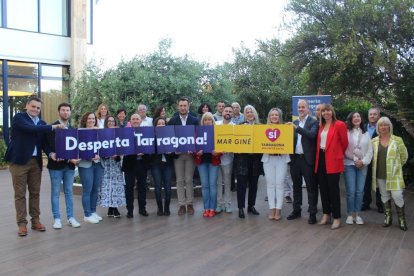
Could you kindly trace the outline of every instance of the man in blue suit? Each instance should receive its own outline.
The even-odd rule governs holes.
[[[47,146],[47,142],[45,134],[52,131],[57,128],[64,128],[62,124],[52,125],[48,125],[38,117],[41,110],[41,100],[36,97],[30,97],[26,104],[26,112],[17,113],[12,120],[12,132],[9,145],[5,155],[5,160],[10,162],[9,169],[12,175],[17,223],[19,228],[18,233],[19,236],[27,236],[27,230],[26,226],[28,222],[26,218],[27,217],[26,200],[26,186],[29,192],[29,213],[31,217],[32,229],[38,231],[42,232],[46,230],[45,226],[39,221],[40,212],[39,203],[42,163],[42,149],[49,155],[50,151]]]
[[[193,200],[194,196],[193,183],[193,178],[195,169],[195,165],[193,155],[190,151],[187,153],[180,153],[178,158],[174,159],[174,165],[176,177],[176,181],[177,195],[179,206],[178,215],[183,215],[187,212],[190,216],[194,214]],[[190,115],[189,111],[190,103],[187,98],[180,98],[178,102],[178,114],[170,119],[169,125],[198,125],[198,119]]]

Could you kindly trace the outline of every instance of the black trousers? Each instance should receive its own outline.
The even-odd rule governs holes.
[[[137,160],[134,170],[125,171],[125,184],[126,182],[125,192],[127,208],[128,212],[133,212],[134,206],[134,190],[136,184],[138,193],[138,201],[139,211],[145,210],[146,202],[146,190],[147,168],[145,163],[141,160]]]
[[[248,206],[252,208],[255,204],[257,192],[258,182],[259,176],[253,176],[251,170],[249,170],[249,174],[247,176],[245,175],[237,175],[237,192],[238,208],[244,208],[245,206],[245,202],[246,190],[247,186],[249,187],[248,196]]]
[[[370,205],[372,201],[372,197],[371,193],[372,189],[372,163],[369,165],[368,166],[367,175],[365,183],[364,189],[363,206],[367,206],[366,207],[370,206]],[[382,207],[381,195],[378,188],[376,190],[376,206],[378,207]]]
[[[302,177],[305,179],[308,196],[308,212],[311,214],[317,214],[318,194],[318,190],[317,186],[316,177],[313,166],[308,165],[303,155],[295,155],[294,161],[290,165],[290,171],[293,183],[293,212],[297,213],[301,213],[302,197]]]
[[[341,216],[341,209],[339,183],[340,177],[340,173],[327,174],[326,170],[326,166],[325,153],[320,149],[319,160],[317,175],[317,179],[320,189],[321,198],[323,211],[324,214],[332,215],[333,219],[339,219]]]

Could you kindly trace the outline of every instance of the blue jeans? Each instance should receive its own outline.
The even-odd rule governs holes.
[[[151,167],[151,172],[154,179],[155,185],[155,192],[156,202],[158,203],[162,203],[162,197],[161,190],[162,192],[162,187],[164,188],[165,198],[165,205],[169,205],[171,198],[171,178],[172,174],[173,166],[172,164],[168,164],[165,162],[160,162],[162,163],[153,164]]]
[[[217,180],[218,176],[219,166],[214,166],[210,163],[203,163],[197,166],[199,171],[200,178],[202,186],[202,194],[204,205],[204,209],[211,209],[215,210],[217,206]]]
[[[85,218],[91,216],[91,214],[96,212],[97,201],[98,197],[99,186],[101,185],[102,181],[104,170],[100,162],[98,163],[92,162],[92,166],[88,168],[79,167],[79,175],[81,179],[82,183],[82,204],[84,211]]]
[[[59,202],[61,186],[63,180],[63,185],[65,197],[66,210],[67,218],[73,217],[73,190],[74,174],[74,170],[67,166],[61,170],[55,170],[49,169],[49,171],[51,182],[51,201],[52,211],[54,219],[60,219]]]
[[[353,165],[345,165],[345,171],[344,173],[346,186],[347,200],[347,210],[348,214],[355,212],[360,212],[361,210],[362,202],[364,193],[364,189],[365,181],[367,174],[367,166],[365,166],[361,169],[359,169]]]

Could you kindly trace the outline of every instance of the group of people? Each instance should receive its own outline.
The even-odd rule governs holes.
[[[54,220],[53,228],[58,229],[62,228],[59,206],[59,198],[62,182],[65,197],[67,221],[71,227],[80,227],[80,223],[74,217],[72,188],[74,180],[74,173],[77,165],[82,185],[82,204],[84,212],[84,222],[96,224],[103,219],[97,212],[97,206],[108,208],[107,217],[121,218],[119,207],[127,206],[127,218],[134,218],[134,192],[136,187],[138,194],[138,213],[142,216],[149,216],[146,208],[147,172],[151,171],[154,181],[158,216],[170,216],[171,186],[173,170],[175,173],[179,216],[195,214],[193,180],[196,166],[200,177],[204,207],[203,217],[213,217],[220,212],[231,213],[231,187],[233,180],[237,181],[237,205],[239,218],[245,218],[245,204],[247,192],[247,214],[260,215],[255,206],[259,175],[264,174],[267,187],[267,197],[269,208],[269,220],[281,220],[286,178],[290,173],[293,183],[293,209],[286,219],[291,220],[301,217],[302,195],[302,184],[305,180],[308,197],[309,224],[316,224],[317,204],[319,191],[321,196],[323,215],[319,224],[331,223],[331,229],[338,229],[341,224],[340,192],[339,185],[340,174],[344,172],[347,197],[347,224],[364,224],[360,214],[365,197],[365,209],[369,208],[371,188],[375,191],[378,186],[385,215],[384,226],[392,225],[391,197],[396,205],[400,229],[407,230],[404,211],[402,165],[407,161],[407,151],[401,138],[394,135],[391,121],[386,117],[379,118],[379,110],[374,108],[369,111],[370,124],[365,125],[360,113],[352,112],[344,123],[337,119],[332,104],[318,105],[316,118],[311,115],[307,100],[299,100],[297,107],[299,118],[293,122],[288,122],[294,127],[294,154],[271,154],[216,152],[179,152],[131,155],[102,158],[97,154],[89,160],[73,159],[68,160],[58,159],[55,153],[55,129],[71,128],[70,119],[72,108],[69,103],[61,103],[58,107],[58,120],[50,125],[40,119],[41,99],[32,96],[27,102],[26,111],[15,114],[12,124],[12,133],[5,160],[9,161],[15,195],[16,218],[19,236],[27,236],[26,188],[29,192],[29,211],[33,230],[46,231],[45,227],[40,221],[39,199],[42,164],[42,149],[47,155],[51,186],[51,203]],[[246,105],[241,113],[241,106],[236,102],[231,105],[218,101],[214,115],[208,104],[203,104],[198,108],[199,115],[191,112],[189,98],[179,98],[177,114],[167,119],[164,107],[158,107],[151,118],[147,116],[147,107],[142,103],[127,121],[126,109],[119,109],[114,116],[110,115],[107,105],[101,104],[96,112],[86,112],[80,119],[79,128],[143,127],[147,126],[162,127],[169,125],[211,125],[260,124],[258,113],[252,105]],[[272,108],[267,115],[267,124],[284,124],[282,109]],[[377,117],[370,115],[377,112]]]

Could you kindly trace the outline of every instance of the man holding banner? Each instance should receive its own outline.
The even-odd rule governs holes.
[[[178,215],[183,215],[187,212],[190,216],[194,214],[193,201],[194,196],[193,183],[193,178],[195,167],[194,158],[192,152],[184,152],[180,153],[175,153],[180,155],[174,161],[174,165],[176,177],[176,182],[177,194],[179,206]],[[194,117],[189,114],[189,108],[190,104],[188,99],[183,97],[179,99],[178,104],[178,114],[171,118],[169,122],[169,125],[185,126],[190,125],[198,125],[198,119]]]
[[[294,198],[293,205],[293,211],[286,219],[291,220],[301,217],[302,193],[302,177],[305,179],[308,196],[308,210],[310,214],[308,222],[310,224],[316,224],[316,217],[318,196],[318,192],[314,170],[316,151],[316,138],[318,130],[318,122],[309,115],[309,105],[307,101],[301,98],[298,102],[297,107],[299,118],[292,123],[294,127],[294,154],[291,155],[291,175],[293,182],[293,194]]]

